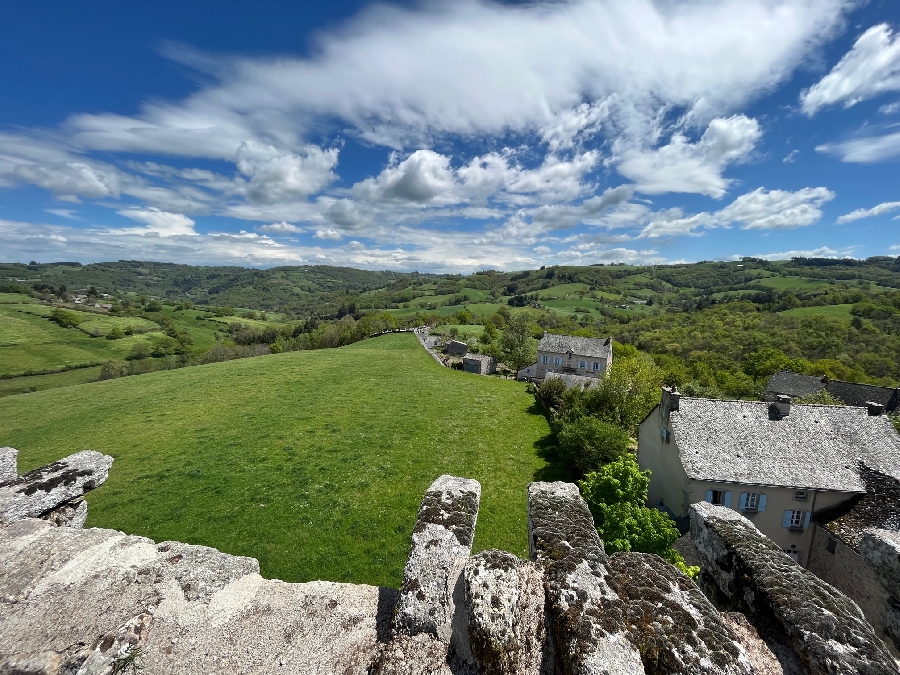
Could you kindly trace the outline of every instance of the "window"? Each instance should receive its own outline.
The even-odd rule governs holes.
[[[745,508],[747,510],[757,510],[758,506],[758,501],[759,497],[758,493],[748,493]]]
[[[587,367],[587,362],[582,360],[581,359],[578,363],[578,368],[582,369],[586,369]]]
[[[745,492],[740,494],[739,503],[739,511],[753,512],[755,511],[762,512],[766,510],[766,504],[767,498],[766,494],[762,493]]]
[[[542,363],[547,364],[551,363],[550,362],[550,357],[545,355],[541,357],[542,361]]]
[[[826,548],[829,553],[835,554],[836,550],[836,545],[837,541],[833,538],[829,538],[827,543]]]
[[[731,508],[732,493],[728,491],[712,490],[706,490],[706,501],[712,504],[726,506],[724,507]]]
[[[561,366],[563,361],[562,357],[554,357],[554,365],[560,366],[560,364]]]
[[[807,491],[805,490],[796,490],[794,494],[794,499],[797,500],[806,500],[807,498]]]
[[[791,529],[799,529],[804,528],[804,516],[805,512],[801,510],[785,510],[783,518],[783,527]]]
[[[791,556],[795,562],[799,563],[800,555],[800,551],[795,549],[785,549],[784,552]]]
[[[600,365],[602,365],[598,362],[593,362],[592,367],[592,369],[595,371],[599,371],[600,369]]]

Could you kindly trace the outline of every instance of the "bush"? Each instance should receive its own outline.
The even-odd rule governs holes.
[[[560,454],[563,461],[582,475],[600,469],[604,464],[617,460],[627,453],[630,441],[627,433],[619,427],[592,417],[584,417],[564,424],[558,434]]]
[[[109,340],[116,340],[124,338],[125,334],[123,330],[117,326],[114,326],[109,332],[106,337]]]
[[[110,360],[105,362],[101,367],[100,380],[106,380],[113,379],[130,374],[128,367],[123,363]]]
[[[148,358],[151,356],[151,349],[147,342],[142,341],[134,344],[131,349],[129,354],[128,359],[133,360],[138,360]]]
[[[812,404],[836,406],[841,406],[845,405],[844,402],[834,396],[824,389],[817,392],[813,392],[793,399],[793,403],[804,404]]]
[[[83,318],[78,312],[70,311],[58,308],[56,308],[51,311],[50,319],[62,327],[71,328],[77,327],[82,322]]]
[[[536,387],[535,392],[536,396],[547,410],[552,411],[559,411],[563,404],[563,398],[566,391],[566,387],[563,381],[557,378],[544,379],[544,381]]]

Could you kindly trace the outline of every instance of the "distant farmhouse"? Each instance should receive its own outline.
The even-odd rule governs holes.
[[[496,359],[488,355],[470,353],[466,353],[463,358],[463,367],[464,371],[475,374],[483,375],[487,375],[496,373]]]
[[[592,378],[599,378],[606,374],[612,363],[612,338],[590,338],[550,334],[545,331],[538,347],[537,362],[518,371],[516,379],[542,382],[548,373],[560,373]]]
[[[867,528],[900,531],[900,439],[879,403],[853,407],[792,404],[785,393],[776,402],[730,401],[683,397],[675,390],[663,389],[661,402],[640,425],[638,459],[641,468],[651,470],[648,502],[683,521],[691,504],[704,501],[734,509],[752,521],[757,528],[796,561],[847,593],[858,603],[877,630],[888,631],[889,592],[878,573],[865,563],[859,549]],[[900,632],[900,613],[896,613],[894,626]]]
[[[455,340],[450,340],[445,343],[444,350],[445,353],[451,356],[464,357],[469,350],[469,347],[467,343]]]
[[[866,406],[870,401],[882,405],[887,413],[900,412],[900,389],[848,382],[822,377],[800,374],[789,371],[781,371],[771,375],[766,388],[766,399],[774,402],[779,395],[787,395],[793,399],[824,390],[848,406]]]

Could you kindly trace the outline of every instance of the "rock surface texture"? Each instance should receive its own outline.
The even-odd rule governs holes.
[[[14,480],[18,477],[17,468],[17,459],[18,451],[10,447],[2,447],[0,450],[0,484]]]
[[[105,477],[112,459],[83,452],[0,486],[6,505],[36,494],[41,507],[9,509],[0,529],[0,675],[110,675],[127,672],[190,675],[211,673],[333,675],[707,675],[777,675],[898,673],[897,667],[853,602],[800,568],[734,511],[699,504],[692,514],[692,532],[707,585],[718,599],[747,613],[720,613],[693,582],[657,556],[630,552],[607,556],[576,485],[538,482],[528,487],[531,562],[495,549],[470,556],[480,497],[478,482],[443,475],[428,489],[419,512],[401,590],[320,581],[301,584],[262,579],[256,560],[183,543],[155,541],[110,530],[72,528],[84,512],[76,492]],[[895,534],[873,533],[870,555],[892,580],[898,564]],[[48,493],[57,500],[46,510]],[[41,518],[18,516],[38,512]]]
[[[896,644],[900,644],[900,532],[877,529],[870,529],[864,534],[859,543],[859,550],[861,555],[866,562],[880,577],[882,583],[890,596],[889,603],[886,614],[887,620],[886,631]]]
[[[528,486],[528,527],[531,558],[544,570],[548,618],[556,648],[557,668],[567,675],[644,674],[640,652],[633,643],[625,624],[625,605],[608,582],[607,557],[588,508],[575,484],[535,482]]]
[[[535,564],[502,551],[491,550],[482,552],[469,559],[464,570],[466,610],[471,651],[475,661],[482,672],[500,675],[540,675],[546,656],[543,574]]]
[[[95,451],[85,450],[6,482],[0,484],[0,524],[10,523],[25,518],[43,517],[66,503],[79,499],[87,492],[102,484],[107,478],[114,458]],[[56,516],[71,523],[79,521],[83,524],[87,508],[85,503],[81,512]]]
[[[626,607],[626,626],[639,650],[647,673],[748,675],[755,672],[746,651],[722,616],[691,580],[658,556],[639,553],[616,553],[609,558],[611,578]]]
[[[733,510],[705,503],[694,504],[690,510],[691,536],[702,558],[702,582],[725,601],[746,613],[754,624],[774,627],[785,636],[809,672],[814,674],[853,673],[868,675],[900,673],[897,664],[856,605],[844,595],[800,566],[757,530],[753,524]]]

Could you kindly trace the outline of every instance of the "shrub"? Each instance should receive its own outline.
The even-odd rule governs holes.
[[[621,428],[593,417],[584,417],[564,424],[558,434],[560,454],[563,461],[582,475],[597,470],[605,464],[614,461],[627,453],[630,441],[627,433]]]
[[[547,410],[552,411],[559,411],[563,404],[563,397],[566,392],[566,387],[562,380],[555,378],[545,379],[535,390],[535,394]]]
[[[51,311],[50,319],[62,327],[71,328],[79,326],[83,319],[82,316],[77,312],[56,308]]]
[[[824,389],[817,392],[814,392],[795,398],[793,403],[804,404],[812,404],[836,406],[841,406],[845,405],[844,402],[834,396]]]
[[[129,354],[128,359],[133,360],[138,360],[150,357],[151,353],[150,347],[146,342],[142,341],[134,344],[131,349]]]
[[[112,340],[116,340],[124,338],[125,334],[123,330],[117,326],[114,326],[109,332],[106,337],[107,339]]]
[[[126,365],[123,363],[110,360],[105,362],[101,367],[100,380],[106,380],[118,378],[129,374],[130,372]]]

